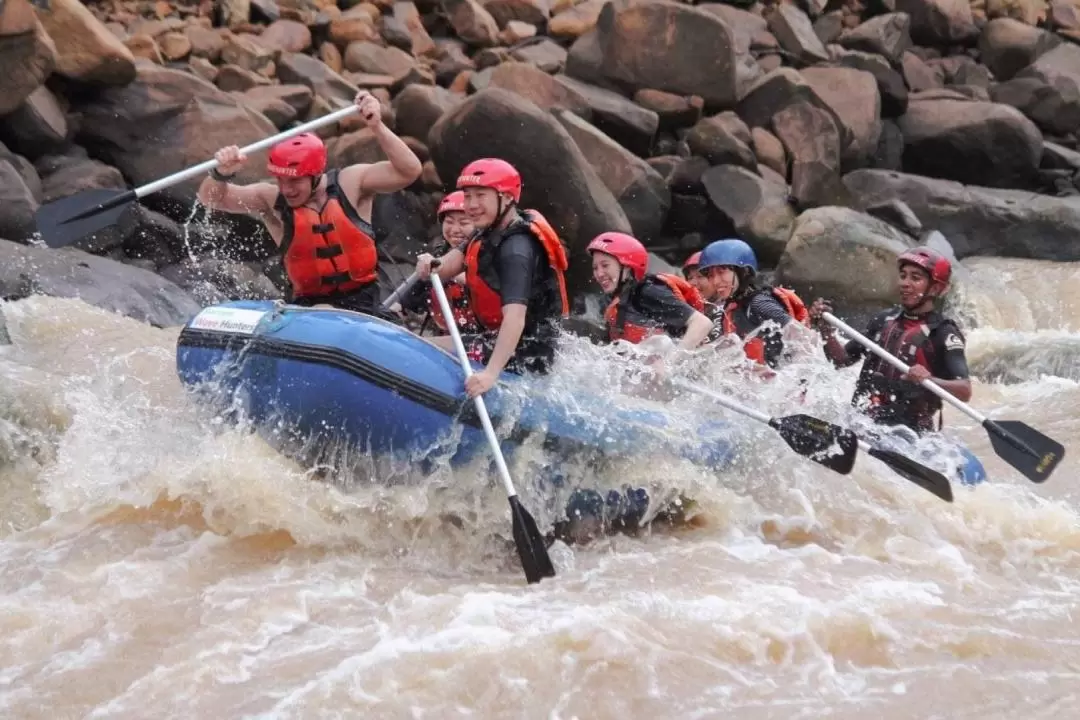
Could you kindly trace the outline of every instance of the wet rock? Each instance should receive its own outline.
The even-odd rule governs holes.
[[[701,179],[712,205],[730,222],[740,237],[753,247],[761,263],[768,266],[774,265],[779,259],[790,238],[795,221],[796,215],[788,200],[788,190],[786,185],[774,183],[744,168],[731,165],[721,165],[707,169]]]

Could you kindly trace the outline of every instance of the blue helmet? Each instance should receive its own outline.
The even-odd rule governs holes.
[[[701,252],[699,262],[699,271],[705,271],[708,267],[723,266],[730,266],[738,268],[747,268],[756,274],[758,270],[758,265],[755,253],[749,245],[740,239],[725,239],[712,242]]]

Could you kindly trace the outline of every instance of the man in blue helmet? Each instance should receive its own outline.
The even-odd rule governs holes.
[[[707,340],[712,341],[724,335],[731,334],[743,340],[745,354],[756,362],[775,368],[783,352],[781,330],[793,320],[806,324],[807,312],[805,306],[795,293],[789,289],[758,285],[756,281],[758,265],[755,253],[746,242],[736,239],[723,239],[709,244],[700,254],[698,269],[707,280],[711,291],[704,299],[720,310],[714,313],[714,330]]]

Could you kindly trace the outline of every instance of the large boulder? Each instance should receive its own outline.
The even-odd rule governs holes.
[[[152,272],[70,248],[58,250],[26,246],[0,239],[0,296],[10,299],[19,299],[36,293],[58,297],[79,298],[89,304],[162,327],[182,325],[201,309],[199,304],[184,290]]]
[[[56,45],[56,72],[65,78],[91,85],[124,85],[133,81],[136,75],[135,59],[128,47],[99,20],[89,10],[80,0],[50,0],[46,7],[38,10],[38,15],[44,27]]]
[[[721,165],[710,168],[703,173],[701,181],[712,204],[732,225],[739,237],[751,245],[763,265],[770,266],[775,264],[783,252],[790,238],[796,215],[788,200],[788,189],[785,185],[771,181],[742,167],[731,165]]]
[[[1042,155],[1042,135],[1036,126],[1017,109],[1003,104],[949,99],[920,99],[912,98],[906,114],[898,120],[904,140],[903,166],[905,171],[928,176],[996,187],[1029,187],[1035,179]]]
[[[20,106],[27,97],[45,82],[56,66],[56,46],[37,19],[33,8],[27,0],[5,0],[0,6],[0,68],[4,69],[0,74],[0,115],[5,115]]]
[[[820,296],[833,301],[838,314],[861,316],[896,304],[897,291],[896,257],[913,244],[912,239],[888,224],[870,215],[845,207],[826,206],[811,209],[798,216],[790,239],[776,269],[774,281],[794,288],[807,303]]]
[[[1039,108],[1031,108],[1036,112],[1029,112],[1027,107],[1020,108],[1048,131],[1064,134],[1075,132],[1080,123],[1080,46],[1070,43],[1064,43],[1042,54],[1029,66],[1017,73],[1013,81],[1036,83]]]
[[[571,259],[570,282],[572,289],[584,287],[591,273],[591,266],[584,246],[596,235],[609,230],[631,232],[632,228],[619,204],[568,133],[551,114],[513,93],[495,87],[477,93],[442,117],[431,130],[427,141],[439,176],[450,183],[467,163],[482,157],[499,157],[511,163],[521,172],[524,183],[522,207],[537,209],[552,223],[567,247]]]
[[[3,236],[23,242],[27,242],[36,230],[34,215],[40,205],[33,189],[22,171],[19,157],[10,153],[0,144],[0,232]]]
[[[846,175],[843,180],[851,195],[855,207],[864,208],[898,199],[906,203],[919,218],[925,227],[939,230],[949,239],[958,257],[977,255],[991,255],[1067,261],[1080,260],[1080,197],[1059,198],[1025,192],[964,185],[955,182],[881,170],[859,170]]]

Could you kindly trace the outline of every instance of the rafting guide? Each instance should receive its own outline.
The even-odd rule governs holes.
[[[375,312],[379,304],[377,240],[371,222],[374,195],[395,192],[411,185],[422,174],[421,162],[407,145],[383,123],[379,99],[361,90],[354,101],[366,125],[374,134],[388,160],[370,164],[357,164],[327,171],[327,152],[324,142],[312,132],[300,134],[276,144],[269,152],[267,170],[275,179],[275,183],[231,184],[232,175],[246,162],[246,156],[236,145],[223,148],[215,154],[218,166],[210,170],[198,191],[198,200],[211,209],[254,216],[263,222],[282,255],[283,264],[291,286],[291,303],[304,306],[323,304],[363,312]]]

